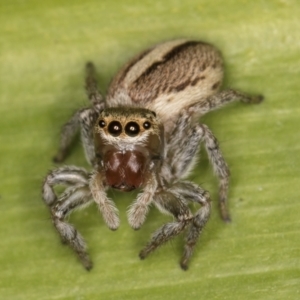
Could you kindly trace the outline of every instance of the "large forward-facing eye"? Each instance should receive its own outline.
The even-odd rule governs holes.
[[[140,129],[139,125],[135,122],[128,122],[125,127],[125,132],[127,135],[132,137],[137,136],[140,131]]]
[[[121,122],[116,121],[112,121],[108,126],[108,131],[111,135],[116,137],[120,135],[122,131],[122,127],[120,123]]]

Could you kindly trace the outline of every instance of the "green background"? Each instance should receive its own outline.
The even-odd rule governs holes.
[[[1,0],[0,5],[0,86],[0,212],[0,299],[265,299],[300,299],[300,227],[299,180],[300,70],[300,3],[296,0],[252,1],[244,0],[208,0],[86,1],[21,1]],[[208,125],[218,138],[225,157],[231,169],[230,207],[233,223],[225,226],[219,218],[216,202],[214,200],[212,217],[205,230],[187,272],[182,271],[178,266],[183,244],[181,236],[160,249],[144,261],[139,260],[137,254],[148,240],[152,232],[170,219],[152,208],[143,228],[135,233],[126,222],[126,210],[136,194],[111,193],[120,211],[122,225],[116,233],[108,230],[94,205],[85,210],[74,213],[70,219],[86,238],[94,264],[92,272],[86,272],[68,247],[62,246],[49,218],[49,213],[42,201],[40,193],[43,179],[48,170],[55,167],[51,160],[58,146],[60,127],[75,110],[87,104],[83,83],[83,66],[88,59],[94,61],[98,68],[100,85],[103,93],[116,70],[132,56],[149,45],[179,37],[200,39],[214,44],[222,50],[226,64],[225,85],[249,92],[265,94],[265,102],[254,107],[237,103],[204,117],[202,121]],[[217,182],[205,154],[190,178],[211,192],[213,199],[217,200]],[[66,163],[87,167],[80,144],[78,143]]]

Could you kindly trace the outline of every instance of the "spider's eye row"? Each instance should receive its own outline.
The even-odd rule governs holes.
[[[151,123],[147,121],[143,123],[144,130],[145,129],[149,129],[151,127]]]
[[[125,127],[125,133],[129,136],[133,137],[138,135],[140,131],[140,129],[139,125],[135,122],[128,122]]]
[[[104,120],[100,120],[99,123],[98,123],[101,128],[103,128],[107,125],[106,124]]]
[[[140,132],[140,126],[137,122],[131,121],[126,124],[124,128],[125,134],[131,137],[133,137],[137,136]],[[110,134],[115,137],[119,136],[122,133],[123,129],[121,123],[118,121],[112,121],[108,124],[107,129],[109,133]],[[143,128],[147,130],[151,127],[151,123],[149,121],[145,121],[143,124]],[[101,128],[103,128],[107,125],[105,121],[101,119],[98,123]]]
[[[122,127],[120,123],[121,122],[116,121],[112,121],[108,126],[108,131],[111,135],[116,137],[120,135],[122,131]]]

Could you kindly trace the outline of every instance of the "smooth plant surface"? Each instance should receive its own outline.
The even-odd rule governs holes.
[[[299,199],[300,143],[299,139],[300,111],[299,99],[300,49],[300,6],[297,0],[251,1],[210,1],[206,0],[126,1],[70,1],[2,0],[0,4],[0,105],[0,179],[0,267],[0,299],[237,299],[298,299],[300,295],[300,208]],[[51,223],[50,215],[41,199],[41,184],[48,170],[56,166],[51,160],[58,147],[60,128],[73,112],[87,104],[83,83],[85,63],[90,60],[97,66],[101,90],[105,92],[110,80],[120,66],[139,51],[158,42],[181,37],[207,41],[221,49],[226,63],[225,86],[265,95],[265,101],[259,105],[253,106],[237,103],[205,116],[201,121],[209,126],[217,137],[232,174],[229,198],[232,224],[224,224],[219,218],[217,204],[217,183],[204,152],[199,163],[190,178],[210,192],[214,200],[212,217],[205,229],[187,271],[182,271],[178,264],[184,243],[181,236],[161,248],[143,261],[139,260],[138,253],[149,239],[151,233],[170,218],[152,208],[144,225],[139,231],[132,230],[126,221],[126,209],[137,194],[114,192],[110,193],[120,211],[121,227],[113,233],[105,225],[95,205],[73,214],[70,219],[86,238],[94,265],[90,272],[85,271],[70,249],[62,245]],[[88,167],[79,141],[64,164]]]

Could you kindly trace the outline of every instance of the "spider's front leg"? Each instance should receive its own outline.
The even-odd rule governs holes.
[[[209,194],[205,191],[195,185],[185,182],[176,184],[167,190],[162,190],[157,192],[154,198],[154,203],[161,211],[172,215],[175,217],[176,221],[164,225],[154,233],[152,238],[145,248],[141,251],[139,255],[141,259],[145,258],[158,247],[170,240],[185,230],[189,225],[190,227],[187,234],[184,253],[180,263],[182,269],[186,270],[191,255],[202,230],[209,219],[211,208]],[[192,214],[187,205],[187,201],[191,201],[199,203],[202,207],[197,211],[195,215]]]
[[[87,252],[87,248],[83,238],[76,228],[70,224],[64,219],[75,209],[88,205],[91,201],[91,193],[89,187],[89,175],[86,170],[75,167],[61,167],[50,172],[45,179],[42,192],[43,198],[50,210],[53,223],[60,236],[62,241],[70,246],[78,256],[84,267],[89,271],[92,267],[92,263]],[[57,196],[53,188],[58,185],[68,186],[63,193]]]
[[[182,181],[173,185],[171,188],[172,191],[181,195],[185,200],[199,204],[201,207],[195,214],[193,218],[189,229],[186,236],[186,241],[183,255],[180,262],[180,265],[183,270],[187,270],[189,260],[192,255],[194,249],[200,235],[207,222],[209,219],[211,211],[211,201],[210,196],[208,192],[197,185],[191,182],[186,181]]]
[[[151,239],[144,249],[142,249],[139,255],[141,259],[145,258],[152,252],[160,246],[166,242],[170,240],[182,232],[191,221],[193,216],[187,205],[185,200],[180,195],[169,190],[161,190],[156,193],[154,199],[154,203],[159,210],[164,213],[170,214],[175,217],[176,221],[169,223],[165,224],[154,233]]]

